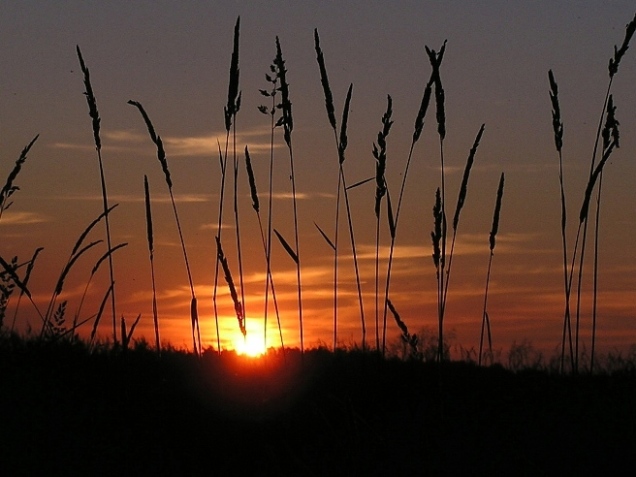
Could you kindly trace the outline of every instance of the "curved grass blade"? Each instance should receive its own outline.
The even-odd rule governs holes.
[[[299,263],[299,260],[297,255],[289,244],[275,228],[274,231],[283,247],[287,252],[294,262],[297,264]]]
[[[323,237],[330,247],[334,250],[336,249],[335,244],[333,243],[322,229],[320,226],[318,226],[314,221],[314,224]]]

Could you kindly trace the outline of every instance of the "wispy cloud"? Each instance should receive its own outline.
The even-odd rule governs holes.
[[[293,197],[292,193],[286,192],[275,192],[272,194],[272,198],[278,200],[289,200],[293,199]],[[304,193],[298,193],[297,191],[296,195],[296,199],[301,200],[305,200],[311,198],[310,194]]]
[[[496,253],[501,254],[518,253],[524,250],[529,250],[527,244],[536,242],[540,234],[509,233],[497,235],[497,240]],[[489,252],[489,244],[488,233],[484,234],[463,234],[458,240],[454,253],[456,255],[487,255]],[[432,245],[398,245],[394,247],[393,260],[427,258],[431,257],[432,251]],[[375,260],[376,256],[376,252],[375,245],[365,244],[360,244],[357,248],[357,258],[360,260]],[[381,260],[387,259],[391,248],[387,245],[379,247],[379,255]],[[352,254],[347,255],[342,255],[343,258],[352,259]],[[533,248],[531,252],[536,253],[536,248]]]
[[[165,147],[168,155],[174,157],[209,156],[212,154],[216,155],[218,150],[218,141],[223,136],[210,134],[204,136],[166,137],[164,140]],[[248,146],[251,153],[255,153],[269,151],[270,147],[269,140],[261,134],[237,134],[236,140],[242,150],[245,144]],[[274,148],[283,147],[279,144],[275,144]],[[262,135],[263,137],[259,140]]]
[[[175,194],[175,201],[181,203],[202,203],[209,202],[212,198],[212,194]],[[135,203],[144,201],[143,195],[139,194],[109,194],[109,200],[112,204],[119,203]],[[60,196],[58,199],[78,201],[102,201],[103,197],[100,195],[70,195],[68,196]],[[171,201],[169,194],[154,194],[151,198],[151,203],[170,203]]]
[[[3,225],[27,225],[47,222],[50,220],[42,214],[31,212],[19,212],[5,211],[2,217],[2,221],[1,221]]]
[[[213,223],[209,222],[211,223],[205,223],[200,226],[200,230],[214,230],[214,231],[218,230],[218,223]],[[235,229],[235,226],[231,224],[224,223],[220,226],[223,230],[230,229]]]
[[[495,253],[498,254],[504,254],[524,252],[532,250],[532,253],[537,253],[536,247],[529,248],[528,244],[539,243],[541,235],[537,233],[502,233],[497,235]],[[485,254],[489,253],[489,233],[481,234],[463,234],[458,236],[455,252],[458,255]]]
[[[395,246],[393,256],[393,260],[404,259],[409,259],[427,257],[431,255],[431,247],[419,246]],[[360,260],[375,260],[376,254],[375,245],[358,245],[357,258]],[[389,256],[390,246],[381,246],[379,252],[379,254],[382,259]],[[344,257],[351,258],[353,257],[350,255]]]
[[[73,150],[83,151],[88,152],[95,149],[95,147],[88,144],[80,144],[61,142],[55,142],[51,144],[51,147],[58,149]]]
[[[139,132],[128,130],[102,130],[101,134],[103,141],[103,148],[104,152],[113,152],[130,151],[133,149],[139,149],[148,138]],[[90,152],[95,150],[94,144],[89,142],[83,143],[55,142],[50,146],[57,149],[72,150]]]
[[[215,194],[199,193],[177,193],[175,196],[175,201],[181,203],[205,203],[218,200]],[[144,198],[142,194],[109,194],[109,201],[112,203],[133,203],[144,202]],[[103,201],[102,195],[64,195],[57,198],[63,200],[84,201]],[[169,194],[162,193],[151,195],[151,203],[165,203],[169,204],[171,201]],[[297,193],[295,197],[299,200],[309,200],[316,197],[323,197],[323,194],[303,193]],[[272,197],[276,200],[291,200],[293,197],[291,193],[283,192],[278,193],[274,192]],[[208,224],[204,228],[217,228],[216,224],[212,225]],[[234,227],[224,224],[223,228],[232,228]],[[242,197],[250,198],[249,194],[243,194]],[[266,193],[263,197],[267,197]]]
[[[166,135],[162,137],[168,158],[173,157],[202,157],[217,156],[218,142],[225,143],[225,130],[197,136],[182,136]],[[148,139],[147,134],[134,130],[103,130],[102,134],[103,140],[103,148],[105,152],[128,151],[143,150]],[[270,150],[269,128],[255,128],[247,131],[238,132],[236,139],[241,151],[246,144],[252,153],[264,152]],[[94,145],[87,143],[54,142],[51,146],[59,149],[76,150],[89,152],[94,150]],[[275,144],[273,148],[281,148],[283,144]]]
[[[107,141],[111,141],[117,143],[135,143],[140,144],[147,140],[147,136],[139,132],[130,130],[105,130],[102,134],[103,138]]]

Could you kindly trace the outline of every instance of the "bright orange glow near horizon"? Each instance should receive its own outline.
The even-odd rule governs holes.
[[[445,93],[446,136],[443,140],[445,208],[450,227],[468,155],[481,124],[486,127],[475,156],[457,235],[443,326],[456,354],[478,348],[496,188],[500,174],[505,172],[505,188],[489,286],[488,307],[494,347],[505,352],[513,342],[528,341],[549,356],[562,344],[565,301],[560,228],[559,160],[553,134],[548,69],[557,77],[563,125],[563,171],[567,209],[566,239],[570,264],[596,131],[609,78],[607,65],[634,14],[633,2],[613,1],[611,10],[591,3],[567,5],[556,2],[372,2],[362,8],[351,3],[299,2],[283,7],[221,0],[221,4],[177,3],[150,9],[134,2],[114,2],[118,7],[101,8],[80,2],[62,16],[55,2],[38,2],[37,16],[17,3],[4,7],[0,28],[6,41],[0,51],[3,86],[0,95],[0,186],[12,170],[23,146],[40,133],[14,182],[13,205],[0,216],[0,256],[7,261],[17,255],[22,277],[35,250],[42,247],[27,285],[41,313],[53,302],[52,314],[66,301],[66,327],[77,318],[80,336],[87,337],[110,284],[107,261],[91,276],[91,268],[107,250],[104,223],[97,223],[83,243],[99,242],[75,261],[59,296],[50,299],[78,236],[103,210],[98,166],[81,71],[75,49],[79,43],[90,75],[100,118],[103,163],[110,205],[119,204],[109,215],[113,245],[128,243],[113,252],[116,310],[106,301],[97,332],[100,339],[112,339],[122,315],[129,324],[142,315],[133,337],[155,342],[143,177],[148,177],[154,236],[154,262],[161,343],[192,349],[190,289],[169,193],[174,195],[197,299],[202,345],[255,355],[275,346],[300,347],[301,310],[304,347],[333,346],[344,346],[374,347],[382,338],[386,276],[391,238],[386,195],[381,202],[377,312],[376,307],[376,186],[373,150],[391,94],[394,121],[387,139],[386,183],[395,209],[413,136],[414,124],[431,68],[424,45],[437,49],[448,39],[440,74]],[[636,47],[630,45],[611,84],[621,140],[604,167],[598,254],[597,317],[593,317],[593,227],[589,229],[577,323],[582,353],[589,353],[594,319],[598,351],[626,350],[636,342],[636,188],[636,161],[631,160],[636,147]],[[431,238],[436,188],[440,187],[440,149],[434,93],[408,171],[393,256],[389,297],[408,329],[427,343],[437,334],[437,286]],[[280,126],[272,132],[270,118],[257,109],[272,99],[258,91],[266,88],[277,35],[280,40],[293,107],[293,155],[296,180],[302,302],[299,306],[294,259],[272,232],[271,264],[280,316],[280,330],[271,292],[265,304],[266,266],[259,219],[266,233],[270,215],[270,160],[273,156],[271,225],[293,248],[295,233],[289,152]],[[338,130],[348,85],[353,83],[344,166],[348,185],[363,183],[348,190],[360,284],[358,289],[343,197],[335,226],[339,155],[327,114],[313,39],[317,27],[331,86]],[[240,107],[229,142],[223,214],[218,226],[222,177],[218,150],[226,151],[225,117],[233,28],[240,14]],[[12,293],[3,326],[39,334],[42,323],[32,303]],[[214,277],[218,233],[247,319],[247,342],[243,341],[223,271]],[[153,143],[139,111],[125,103],[130,99],[141,102],[162,139],[173,186],[170,192]],[[253,210],[244,157],[248,146],[260,202],[259,218]],[[387,345],[398,346],[400,330],[391,312],[386,315]],[[236,208],[240,235],[243,281],[240,276],[234,203],[233,157],[237,158]],[[337,294],[334,298],[334,254],[329,242],[339,237]],[[264,344],[264,311],[267,307],[267,338]]]
[[[263,355],[266,351],[264,344],[264,340],[263,335],[259,337],[251,334],[244,337],[242,336],[234,340],[234,344],[233,349],[235,349],[238,354],[245,355],[251,357],[257,357]]]
[[[220,321],[224,324],[223,328],[225,331],[221,332],[221,349],[230,350],[235,350],[238,354],[250,357],[258,357],[266,353],[265,340],[263,329],[263,319],[248,318],[246,321],[246,335],[243,336],[239,328],[235,316],[232,321],[230,316],[222,317]],[[204,339],[203,346],[211,346],[216,349],[217,347],[217,342],[209,342],[209,339]]]

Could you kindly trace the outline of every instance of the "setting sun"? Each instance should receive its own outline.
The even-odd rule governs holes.
[[[257,357],[262,355],[266,352],[262,335],[254,334],[249,334],[245,337],[239,335],[234,341],[234,348],[238,354],[245,355],[251,357]]]

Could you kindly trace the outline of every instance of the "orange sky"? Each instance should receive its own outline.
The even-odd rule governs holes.
[[[569,245],[571,251],[607,80],[607,63],[635,12],[630,2],[613,2],[611,10],[594,2],[567,7],[547,2],[511,5],[507,2],[400,2],[395,9],[386,2],[345,2],[337,7],[316,2],[269,9],[246,2],[221,2],[226,9],[166,2],[157,8],[122,1],[99,7],[69,1],[69,9],[31,0],[9,4],[0,19],[2,65],[12,65],[0,74],[0,174],[3,182],[25,144],[41,133],[15,183],[20,186],[11,208],[0,219],[0,256],[27,261],[37,247],[44,247],[30,280],[35,302],[45,310],[59,274],[78,235],[101,210],[99,172],[75,45],[79,43],[90,71],[102,123],[103,156],[110,203],[120,204],[111,216],[114,243],[129,243],[115,255],[117,313],[132,321],[140,312],[143,318],[135,334],[152,340],[151,286],[143,202],[143,175],[149,176],[155,232],[155,261],[161,336],[176,346],[191,346],[189,314],[190,291],[163,173],[140,115],[126,100],[142,102],[164,142],[198,300],[203,345],[217,345],[212,302],[220,172],[216,142],[225,143],[224,117],[234,21],[241,14],[240,56],[242,104],[237,120],[237,151],[241,160],[239,190],[248,334],[262,334],[266,269],[258,225],[250,200],[242,153],[247,144],[254,164],[263,220],[266,224],[270,122],[256,108],[266,100],[257,91],[268,87],[264,77],[275,54],[274,36],[279,35],[287,67],[294,113],[293,143],[298,192],[305,345],[333,344],[333,255],[313,222],[333,237],[338,158],[325,110],[313,43],[313,28],[319,28],[339,121],[348,84],[354,82],[345,170],[349,184],[374,176],[372,149],[386,105],[386,94],[393,95],[394,124],[388,139],[387,182],[396,201],[422,91],[431,71],[423,45],[437,49],[448,38],[441,75],[446,94],[447,135],[445,140],[447,213],[452,218],[465,160],[481,123],[486,123],[461,217],[444,326],[456,345],[477,348],[489,252],[488,242],[498,178],[505,171],[506,183],[488,298],[495,348],[503,349],[526,338],[551,355],[560,343],[564,300],[559,227],[558,161],[553,142],[547,71],[552,68],[558,81],[565,129],[564,153]],[[630,48],[613,83],[622,144],[609,161],[604,177],[600,243],[598,347],[624,349],[636,341],[636,256],[633,245],[636,216],[634,188],[636,137],[635,59]],[[439,146],[432,108],[412,160],[400,220],[390,297],[411,332],[436,328],[435,272],[431,255],[432,206],[439,181]],[[375,343],[374,270],[375,239],[374,182],[349,190],[360,267],[368,343]],[[344,345],[361,344],[360,317],[345,211],[341,211],[338,340]],[[272,249],[272,267],[279,300],[285,345],[300,345],[294,263],[276,240]],[[288,154],[280,131],[276,132],[273,225],[291,243],[294,237]],[[78,262],[67,279],[62,299],[69,299],[69,319],[75,314],[92,266],[105,249],[102,243]],[[222,275],[219,281],[220,336],[223,347],[232,347],[240,332]],[[236,282],[238,274],[230,180],[222,243]],[[107,267],[102,267],[91,285],[80,319],[95,313],[108,284]],[[590,347],[590,261],[586,265],[581,319],[582,346]],[[17,318],[18,329],[39,329],[39,319],[24,299]],[[280,343],[271,307],[267,343]],[[386,217],[382,220],[382,253],[386,257],[389,239]],[[108,308],[99,335],[108,338],[112,324]],[[389,314],[389,338],[394,342],[399,330]],[[105,239],[101,224],[88,239]]]

